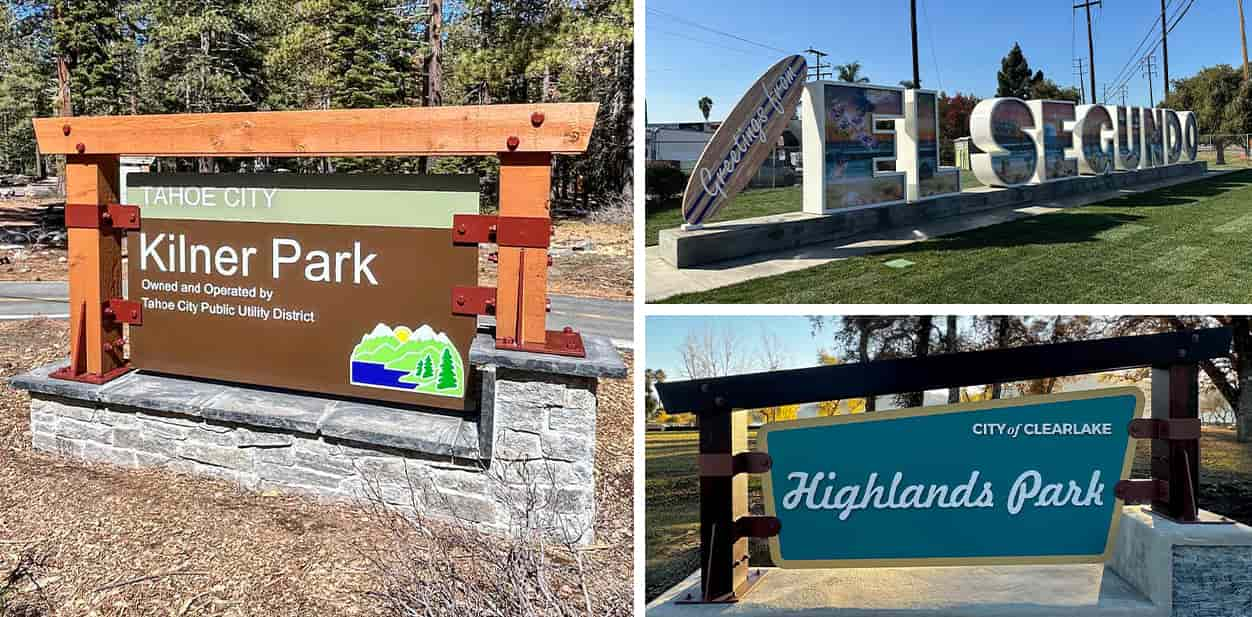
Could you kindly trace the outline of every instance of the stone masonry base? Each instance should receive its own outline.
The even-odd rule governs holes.
[[[482,398],[478,414],[448,414],[347,402],[133,372],[101,387],[49,379],[50,366],[15,378],[14,385],[31,391],[31,429],[34,448],[64,456],[131,467],[157,467],[227,480],[250,490],[302,493],[330,500],[381,502],[410,514],[466,521],[488,530],[506,532],[532,528],[557,541],[583,545],[592,541],[595,507],[596,377],[507,367],[507,357],[496,364],[477,366]],[[626,373],[620,361],[603,373],[616,376]]]

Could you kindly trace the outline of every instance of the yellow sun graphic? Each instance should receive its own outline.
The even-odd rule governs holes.
[[[394,329],[393,333],[396,339],[402,342],[406,342],[413,332],[409,328],[401,326]]]

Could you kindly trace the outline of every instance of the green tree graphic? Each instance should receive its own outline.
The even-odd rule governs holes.
[[[441,390],[450,389],[456,389],[458,385],[455,366],[450,349],[445,348],[442,354],[439,372],[439,379],[436,387]]]
[[[434,377],[432,355],[426,355],[420,368],[420,377],[424,380],[428,380]]]

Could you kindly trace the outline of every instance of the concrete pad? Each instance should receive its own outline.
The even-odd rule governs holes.
[[[782,615],[802,615],[840,617],[884,617],[888,616],[933,617],[1164,617],[1164,613],[1113,571],[1102,564],[1076,565],[795,570],[762,569],[765,577],[736,605],[681,605],[674,602],[690,593],[699,594],[699,572],[648,604],[647,617],[694,617],[712,615],[759,617]]]
[[[1009,201],[998,207],[973,213],[950,216],[922,223],[764,254],[755,255],[687,268],[677,268],[662,259],[662,246],[645,247],[645,302],[657,302],[678,294],[705,291],[759,278],[797,271],[839,260],[882,252],[916,242],[1064,209],[1080,207],[1107,200],[1234,173],[1241,170],[1216,170],[1197,176],[1170,177],[1129,188],[1119,188],[1072,195],[1024,205],[1019,201]],[[1003,189],[979,187],[962,193],[1009,193]],[[803,212],[779,216],[791,220],[800,219]]]

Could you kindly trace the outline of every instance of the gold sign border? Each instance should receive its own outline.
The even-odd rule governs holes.
[[[927,407],[920,407],[838,416],[822,417],[766,424],[758,429],[756,447],[758,452],[768,453],[768,437],[771,432],[815,427],[912,418],[1098,398],[1133,395],[1136,401],[1133,418],[1141,417],[1145,401],[1144,393],[1139,388],[1126,386],[1068,393],[1034,396]],[[1103,553],[1090,555],[971,557],[965,558],[915,558],[812,560],[788,560],[781,557],[779,535],[769,538],[770,557],[776,567],[787,569],[901,567],[922,566],[1016,565],[1103,563],[1111,556],[1123,509],[1123,500],[1115,499],[1113,517]],[[777,516],[773,496],[772,473],[765,473],[762,482],[766,515],[773,517]],[[1122,428],[1127,431],[1127,445],[1120,480],[1128,480],[1135,453],[1135,443],[1126,426]]]

